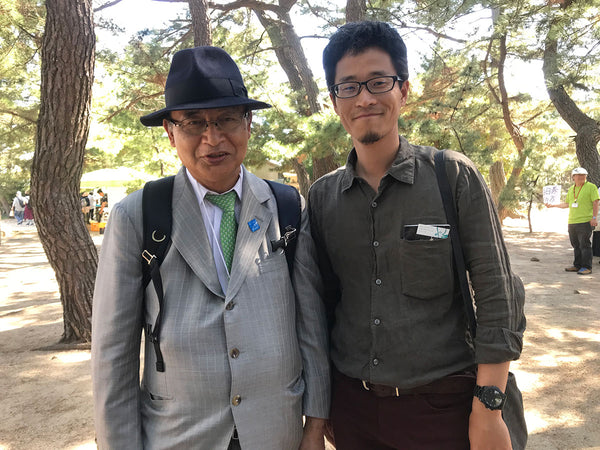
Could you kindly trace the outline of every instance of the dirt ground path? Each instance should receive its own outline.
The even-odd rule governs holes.
[[[594,257],[594,274],[585,277],[563,271],[573,258],[566,231],[566,217],[563,210],[552,209],[534,213],[534,233],[529,234],[523,220],[506,220],[504,229],[513,267],[523,280],[527,291],[526,311],[528,322],[523,357],[512,366],[524,395],[527,421],[530,433],[528,450],[600,449],[600,309],[600,266]],[[89,351],[45,351],[35,350],[58,342],[62,332],[62,312],[54,274],[46,259],[34,227],[16,227],[13,219],[0,222],[0,367],[0,449],[94,449],[94,440]],[[93,236],[96,243],[101,244],[101,236]]]

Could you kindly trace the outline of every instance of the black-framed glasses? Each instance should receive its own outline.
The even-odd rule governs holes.
[[[335,84],[330,87],[330,92],[334,94],[335,97],[344,99],[358,96],[362,90],[362,86],[365,86],[370,93],[375,94],[380,94],[391,91],[394,87],[397,81],[402,84],[404,80],[398,76],[380,76],[362,82],[352,81]]]
[[[181,121],[178,121],[171,118],[166,118],[169,122],[173,123],[173,125],[181,128],[181,130],[187,134],[198,136],[206,132],[210,124],[214,125],[220,132],[228,133],[236,131],[239,127],[244,119],[248,117],[250,113],[246,112],[241,115],[225,115],[214,121],[209,121],[202,119],[185,119]]]

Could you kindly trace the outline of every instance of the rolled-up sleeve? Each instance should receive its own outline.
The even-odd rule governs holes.
[[[502,234],[501,224],[489,190],[482,176],[471,162],[455,152],[447,152],[451,155],[447,160],[449,174],[455,174],[455,197],[457,205],[460,235],[466,264],[474,294],[477,322],[477,331],[474,339],[476,363],[493,364],[518,359],[522,350],[524,333],[526,322],[524,311],[525,292],[523,284],[519,277],[512,272],[509,257]]]

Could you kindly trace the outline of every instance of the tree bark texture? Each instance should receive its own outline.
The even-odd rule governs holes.
[[[298,185],[299,183],[300,192],[306,199],[307,197],[309,188],[311,184],[309,175],[304,166],[297,158],[292,158],[291,161],[293,168],[297,175]]]
[[[501,161],[495,161],[490,167],[489,171],[490,187],[492,198],[497,208],[501,192],[506,184],[506,180],[503,165]]]
[[[47,15],[42,46],[41,85],[41,101],[31,179],[33,206],[36,213],[36,221],[41,241],[48,259],[56,274],[63,308],[64,330],[61,343],[91,342],[91,312],[94,283],[97,266],[97,252],[84,223],[79,198],[79,191],[85,148],[88,136],[95,53],[95,38],[93,24],[91,0],[46,0]]]
[[[346,5],[346,23],[354,22],[363,21],[365,17],[366,13],[366,0],[347,0]]]
[[[305,55],[299,38],[294,29],[288,11],[280,10],[274,18],[269,12],[259,9],[252,9],[268,34],[279,62],[287,77],[293,90],[301,95],[299,113],[308,116],[319,112],[321,108],[318,100],[319,90]]]
[[[497,75],[498,81],[498,88],[500,92],[500,101],[502,109],[505,126],[514,144],[519,156],[518,164],[513,165],[510,176],[499,197],[498,202],[498,212],[501,222],[507,217],[516,217],[511,201],[514,196],[514,192],[520,180],[522,169],[527,159],[523,152],[524,146],[524,140],[519,128],[512,119],[509,102],[508,94],[506,89],[504,71],[507,52],[506,44],[507,36],[504,32],[499,39],[500,58],[499,58]]]
[[[492,49],[496,37],[490,39],[488,46],[487,54],[484,60],[484,70],[489,91],[494,98],[501,106],[504,124],[506,129],[514,144],[519,156],[518,162],[513,167],[509,178],[497,198],[497,206],[499,218],[502,222],[507,217],[516,217],[512,203],[514,204],[515,190],[519,182],[522,169],[527,158],[524,152],[524,139],[517,124],[513,121],[511,113],[508,94],[506,88],[504,70],[507,53],[507,34],[505,30],[502,30],[498,37],[498,60],[494,61]],[[488,57],[497,67],[498,93],[491,82],[491,76],[487,74],[488,66]],[[492,16],[495,28],[502,11],[498,8],[492,9]]]
[[[321,111],[319,100],[319,90],[307,60],[299,37],[296,33],[291,20],[289,12],[297,0],[281,0],[276,4],[257,1],[247,1],[239,0],[222,6],[210,2],[210,6],[225,11],[243,7],[250,8],[258,18],[268,35],[279,63],[286,74],[291,88],[296,94],[296,108],[299,114],[308,117]],[[321,158],[313,156],[313,180],[336,168],[333,155]],[[302,171],[296,170],[300,186],[303,192],[303,183],[311,181],[304,166]],[[292,163],[298,168],[299,160]]]
[[[600,123],[584,113],[571,98],[560,81],[560,71],[558,65],[558,28],[562,26],[557,19],[553,19],[550,23],[545,41],[543,60],[543,70],[547,91],[553,104],[560,115],[576,134],[575,140],[576,154],[580,165],[588,170],[588,181],[600,186],[600,157],[597,146],[600,141]],[[566,2],[560,7],[564,9],[576,2]]]
[[[203,46],[212,45],[212,35],[209,16],[208,15],[208,6],[206,0],[189,0],[188,2],[192,20],[192,24],[194,36],[194,46]]]

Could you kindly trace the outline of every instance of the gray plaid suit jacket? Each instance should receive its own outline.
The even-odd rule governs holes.
[[[141,279],[142,226],[141,191],[134,192],[113,208],[102,245],[94,295],[93,312],[92,365],[95,423],[99,448],[128,449],[226,449],[236,425],[242,449],[297,449],[302,436],[302,415],[327,418],[329,409],[329,374],[325,317],[321,300],[321,286],[307,216],[303,210],[292,283],[283,250],[271,251],[270,241],[280,237],[275,200],[267,184],[248,172],[244,173],[242,203],[231,277],[226,298],[222,293],[199,206],[191,185],[182,167],[174,182],[172,245],[161,267],[165,296],[161,334],[161,345],[166,371],[156,372],[153,344],[145,342],[143,377],[140,383],[140,348],[143,323],[153,323],[159,307],[152,283],[146,289],[146,302],[144,307]],[[247,224],[255,218],[261,228],[253,232]]]

